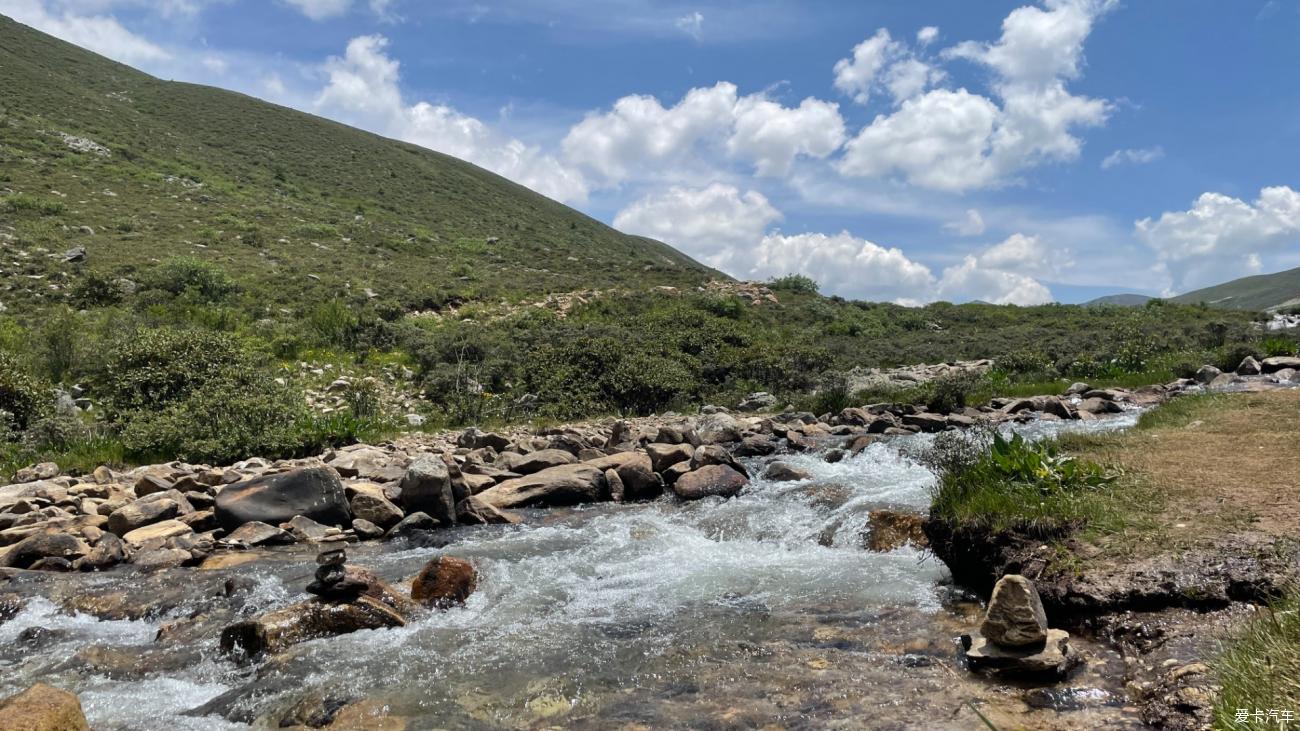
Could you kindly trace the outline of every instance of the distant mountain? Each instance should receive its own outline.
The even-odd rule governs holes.
[[[1300,305],[1300,267],[1271,274],[1252,276],[1197,290],[1173,297],[1172,301],[1185,304],[1204,303],[1214,307],[1251,310],[1269,310],[1284,307]]]
[[[0,16],[0,306],[35,313],[73,288],[78,271],[64,265],[62,251],[85,247],[73,258],[105,276],[134,278],[176,256],[201,259],[239,277],[265,304],[264,312],[305,308],[337,296],[357,301],[378,298],[409,310],[452,295],[493,301],[556,292],[616,288],[640,290],[662,285],[688,287],[727,277],[658,241],[629,235],[468,162],[229,91],[193,84],[163,81]]]
[[[1146,295],[1127,293],[1123,293],[1099,297],[1084,303],[1085,306],[1106,305],[1135,307],[1143,305],[1154,298]]]

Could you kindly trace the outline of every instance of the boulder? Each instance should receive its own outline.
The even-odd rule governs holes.
[[[872,434],[854,436],[845,443],[844,448],[851,456],[856,456],[873,444],[881,440],[881,436]]]
[[[126,546],[120,538],[112,533],[104,532],[89,553],[73,562],[73,569],[80,571],[103,571],[127,560],[128,556]]]
[[[865,409],[856,407],[849,407],[842,410],[837,418],[836,423],[854,426],[866,426],[872,422],[875,417]]]
[[[1123,409],[1120,404],[1114,401],[1094,397],[1085,399],[1077,405],[1077,411],[1095,414],[1100,414],[1121,413]]]
[[[168,491],[174,488],[174,484],[162,475],[155,473],[149,472],[144,474],[135,482],[134,491],[137,497],[144,497],[151,494]]]
[[[654,443],[646,445],[646,452],[649,457],[654,472],[662,472],[674,464],[689,460],[694,452],[694,447],[688,443]]]
[[[1300,370],[1300,357],[1282,356],[1266,357],[1261,363],[1261,369],[1263,373],[1273,373],[1285,369],[1291,369]]]
[[[502,482],[480,493],[476,497],[485,503],[500,509],[561,506],[608,500],[610,496],[604,474],[604,469],[591,463],[576,463],[549,468],[534,474]]]
[[[439,556],[428,562],[413,580],[411,594],[413,600],[426,608],[443,609],[464,604],[469,595],[473,593],[477,586],[477,573],[472,564],[464,559],[448,556]]]
[[[652,468],[651,458],[646,454],[638,452],[621,452],[585,462],[593,467],[604,471],[613,470],[617,473],[623,487],[623,501],[651,500],[663,494],[664,480]]]
[[[108,515],[107,529],[121,537],[134,530],[158,522],[175,518],[193,512],[193,507],[183,495],[173,489],[162,492],[158,492],[128,503]]]
[[[78,697],[72,693],[39,683],[0,702],[0,728],[9,731],[90,731]]]
[[[483,432],[477,428],[471,427],[460,434],[456,442],[457,446],[470,449],[478,449],[489,447],[499,452],[505,450],[510,444],[509,438],[499,434]]]
[[[443,525],[440,521],[423,512],[417,511],[409,514],[387,532],[386,537],[391,539],[409,535],[421,531],[430,531],[438,528]]]
[[[512,452],[506,452],[501,454],[496,463],[496,467],[515,473],[522,476],[535,473],[549,468],[576,462],[577,458],[569,452],[561,449],[548,449],[531,452],[525,455]]]
[[[351,499],[350,506],[354,519],[363,519],[385,531],[400,522],[404,515],[403,511],[387,499],[380,495],[359,492]]]
[[[404,458],[392,455],[380,449],[369,447],[338,451],[328,463],[344,478],[361,478],[378,482],[394,482],[400,480],[405,473]]]
[[[809,479],[813,476],[805,471],[783,462],[772,462],[767,468],[762,475],[764,479],[771,481],[796,481]]]
[[[481,500],[476,494],[461,501],[457,507],[458,520],[462,523],[472,525],[499,524],[516,524],[522,521],[516,514],[501,510]]]
[[[14,474],[14,482],[19,484],[39,481],[50,480],[59,476],[61,471],[58,465],[52,462],[39,463],[19,470]]]
[[[342,526],[350,525],[352,519],[345,492],[337,473],[329,467],[320,466],[297,469],[277,474],[264,476],[228,485],[218,493],[215,504],[216,518],[223,528],[230,530],[254,521],[277,525],[300,515],[326,525]]]
[[[288,531],[296,540],[304,542],[319,542],[331,534],[330,528],[308,518],[300,515],[280,525],[281,529]],[[339,532],[339,528],[333,528],[335,533]]]
[[[73,561],[90,553],[90,546],[78,536],[49,530],[44,530],[33,534],[0,551],[0,567],[26,569],[43,560],[54,558]]]
[[[1045,640],[1036,646],[1019,648],[999,646],[977,632],[962,636],[961,640],[968,668],[975,672],[990,671],[1017,679],[1052,683],[1065,679],[1083,660],[1069,647],[1069,634],[1063,630],[1051,629],[1046,632]]]
[[[901,421],[904,427],[911,427],[927,433],[935,433],[943,430],[948,426],[948,421],[946,417],[940,414],[930,413],[903,414]]]
[[[453,486],[450,468],[444,459],[436,455],[421,455],[410,464],[401,482],[401,490],[399,498],[402,507],[407,513],[421,512],[445,525],[449,525],[455,521],[455,507],[457,500]]]
[[[266,545],[281,545],[293,543],[295,540],[292,534],[285,530],[260,521],[251,521],[239,527],[224,537],[223,542],[229,544],[237,546],[250,547]]]
[[[724,465],[729,467],[747,478],[749,474],[746,468],[736,460],[734,456],[724,448],[714,445],[704,445],[697,449],[693,455],[690,464],[691,470],[697,470],[702,467],[710,465]]]
[[[1197,370],[1194,377],[1197,382],[1203,385],[1208,384],[1223,373],[1217,367],[1210,365],[1204,365]]]
[[[160,544],[169,539],[193,533],[193,529],[188,525],[175,519],[162,521],[138,528],[122,536],[122,540],[132,549],[137,549],[144,545],[155,541]]]
[[[1063,395],[1069,396],[1080,395],[1092,390],[1090,385],[1082,382],[1075,382],[1068,387]]]
[[[703,466],[678,478],[674,483],[672,489],[679,498],[686,500],[694,500],[712,496],[731,497],[740,492],[749,482],[747,477],[728,466],[715,464]]]
[[[701,416],[696,425],[696,430],[702,443],[707,444],[723,443],[740,441],[743,437],[744,427],[736,418],[726,413],[719,412]]]
[[[748,412],[770,410],[776,407],[778,401],[776,397],[769,393],[765,392],[757,392],[747,395],[738,405],[738,410]]]
[[[375,524],[363,518],[354,518],[352,525],[352,530],[359,540],[376,540],[383,537],[385,531]]]
[[[743,438],[738,444],[733,447],[733,454],[738,457],[757,457],[771,455],[777,450],[778,444],[771,437],[763,435],[753,435]]]
[[[1259,375],[1262,371],[1262,367],[1260,362],[1252,356],[1246,356],[1237,367],[1235,371],[1237,375],[1248,376]]]
[[[980,634],[996,645],[1011,648],[1040,647],[1047,638],[1048,626],[1044,608],[1036,589],[1030,580],[1016,574],[1009,574],[998,580],[991,596],[985,617],[980,627]]]

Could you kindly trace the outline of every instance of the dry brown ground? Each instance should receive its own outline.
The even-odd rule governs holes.
[[[1130,479],[1150,492],[1153,507],[1145,540],[1150,549],[1208,546],[1229,534],[1300,540],[1300,389],[1224,395],[1191,409],[1187,420],[1151,429],[1134,430],[1112,439],[1101,440],[1087,450],[1092,458],[1123,467]],[[1141,511],[1140,488],[1134,495],[1134,513]]]

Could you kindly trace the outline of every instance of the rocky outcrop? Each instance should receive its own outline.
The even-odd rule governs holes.
[[[325,525],[343,526],[350,525],[352,518],[343,486],[338,475],[333,469],[321,466],[296,469],[286,472],[259,477],[227,486],[218,493],[215,504],[216,517],[223,529],[232,530],[252,520],[275,525],[286,522],[297,516],[304,516]]]
[[[75,694],[41,683],[39,683],[0,702],[0,728],[9,731],[89,731],[89,727],[78,698]]]

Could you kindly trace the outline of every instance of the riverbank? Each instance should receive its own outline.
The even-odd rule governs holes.
[[[1300,459],[1300,391],[1282,390],[1182,396],[1143,415],[1134,431],[1067,437],[1061,443],[1075,456],[1107,466],[1120,476],[1100,497],[1121,520],[1098,525],[1074,525],[1053,534],[1036,534],[1030,529],[993,529],[974,520],[960,524],[931,517],[925,528],[935,551],[953,570],[955,581],[983,590],[1003,573],[1020,573],[1035,580],[1051,621],[1111,645],[1124,659],[1124,681],[1145,722],[1158,728],[1195,729],[1226,723],[1236,710],[1217,706],[1224,678],[1216,670],[1221,644],[1230,641],[1266,603],[1278,599],[1297,574],[1297,537],[1293,527],[1300,523],[1300,485],[1294,470]],[[1297,703],[1294,697],[1273,699],[1271,708],[1284,708]]]

